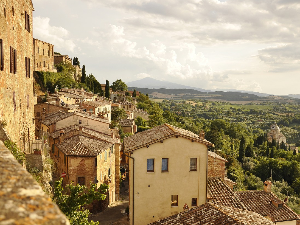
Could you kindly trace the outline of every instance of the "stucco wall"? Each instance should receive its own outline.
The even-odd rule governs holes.
[[[197,204],[200,205],[206,202],[206,189],[207,147],[203,144],[191,141],[181,137],[177,138],[174,137],[163,141],[163,143],[150,144],[149,148],[144,148],[134,151],[131,156],[135,158],[134,175],[133,174],[133,159],[129,160],[130,171],[130,223],[133,224],[133,212],[134,214],[134,224],[146,224],[182,211],[184,204],[191,206],[192,198],[198,198]],[[162,158],[169,158],[169,172],[161,172]],[[154,172],[147,172],[147,159],[154,158]],[[197,158],[197,171],[190,171],[190,158]],[[171,195],[178,195],[178,206],[171,206]]]

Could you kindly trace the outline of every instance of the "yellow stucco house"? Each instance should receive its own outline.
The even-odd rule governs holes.
[[[130,186],[129,195],[129,212],[130,224],[136,224],[140,225],[150,223],[162,218],[181,212],[186,203],[189,207],[200,205],[206,203],[207,188],[206,184],[207,176],[208,147],[213,146],[209,141],[205,140],[203,136],[199,136],[191,132],[168,124],[165,124],[149,130],[135,134],[124,139],[123,149],[125,154],[129,157],[129,182]]]

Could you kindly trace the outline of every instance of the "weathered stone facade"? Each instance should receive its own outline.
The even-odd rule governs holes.
[[[274,140],[278,143],[286,143],[286,137],[281,133],[280,129],[277,124],[272,124],[270,128],[270,130],[267,135],[267,138],[268,142],[272,142]]]
[[[55,54],[54,52],[54,64],[58,64],[64,62],[64,63],[68,63],[72,64],[72,59],[68,57],[70,56],[66,55],[63,55]]]
[[[33,39],[33,47],[34,57],[34,61],[33,68],[34,66],[34,71],[39,71],[56,72],[56,70],[54,66],[54,45],[51,44],[37,39]]]
[[[0,120],[6,121],[7,125],[5,128],[9,136],[20,148],[24,150],[28,148],[30,140],[34,140],[34,114],[33,73],[33,51],[32,16],[33,6],[31,0],[0,0],[0,46],[1,56],[0,81]]]
[[[225,178],[226,170],[225,163],[228,161],[215,153],[210,151],[208,151],[208,169],[207,176],[208,178],[212,177],[216,178],[220,178],[224,179]]]

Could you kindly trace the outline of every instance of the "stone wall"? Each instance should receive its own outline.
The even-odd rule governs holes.
[[[41,71],[56,72],[56,70],[54,66],[54,45],[51,44],[37,39],[33,39],[33,47],[34,57],[34,61],[33,68],[34,66],[34,71]]]
[[[33,76],[33,51],[32,16],[33,6],[31,0],[0,0],[0,39],[2,43],[2,56],[3,66],[0,70],[0,120],[6,121],[7,125],[5,129],[10,138],[17,144],[20,149],[25,150],[27,149],[29,141],[34,139],[34,113]]]
[[[210,177],[214,177],[225,178],[226,169],[225,165],[226,161],[224,158],[222,158],[215,153],[211,152],[208,152],[208,178]]]
[[[69,222],[63,213],[59,209],[56,204],[52,202],[50,198],[46,195],[38,184],[33,178],[16,160],[7,148],[0,141],[0,215],[0,224],[33,224],[37,225],[41,224],[46,225],[69,225]]]

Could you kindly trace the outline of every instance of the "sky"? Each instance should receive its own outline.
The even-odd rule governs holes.
[[[300,94],[300,0],[294,0],[50,0],[32,0],[35,11],[33,13],[33,37],[49,43],[54,44],[54,51],[72,57],[78,57],[81,65],[85,65],[87,74],[93,74],[101,84],[107,80],[112,82],[118,79],[127,82],[138,80],[147,77],[210,90],[228,90],[232,89],[258,92],[277,95]]]

